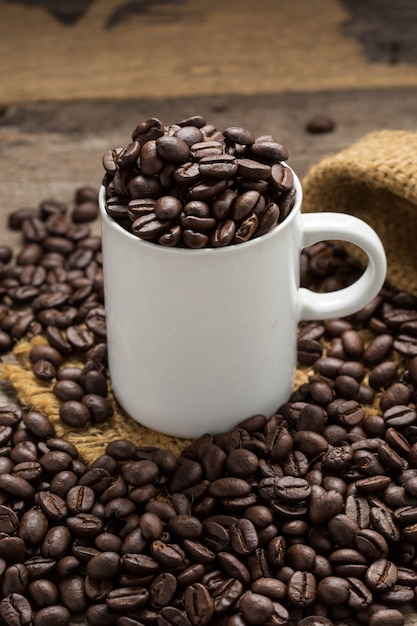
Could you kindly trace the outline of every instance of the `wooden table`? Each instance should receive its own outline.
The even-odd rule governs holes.
[[[76,188],[84,184],[100,185],[103,173],[101,158],[106,150],[129,143],[131,132],[137,123],[154,115],[167,124],[196,113],[205,115],[208,121],[223,129],[230,125],[243,125],[257,134],[271,133],[290,150],[290,163],[302,178],[310,166],[326,155],[339,151],[369,132],[386,128],[416,130],[415,104],[417,100],[417,87],[394,89],[371,89],[309,93],[297,92],[273,95],[225,96],[194,97],[157,100],[94,101],[69,103],[15,105],[5,109],[0,120],[0,174],[2,197],[0,208],[0,223],[1,243],[7,243],[17,250],[20,235],[6,230],[7,213],[22,206],[37,206],[42,199],[51,198],[71,203]],[[306,132],[305,125],[312,116],[321,113],[332,115],[336,124],[335,131],[326,134],[313,135]],[[414,611],[407,611],[407,626],[415,626],[417,622]],[[80,617],[74,623],[84,624]],[[95,228],[99,233],[99,223]]]

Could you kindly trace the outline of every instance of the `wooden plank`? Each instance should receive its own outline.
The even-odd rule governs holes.
[[[97,0],[84,4],[78,19],[70,24],[58,19],[52,9],[60,2],[10,2],[0,0],[0,103],[83,99],[141,97],[159,97],[232,94],[259,94],[336,89],[417,85],[416,67],[409,63],[369,62],[356,38],[343,32],[343,26],[349,19],[349,13],[338,0],[294,0],[287,2],[272,0],[209,0],[174,0],[125,3],[121,0]]]

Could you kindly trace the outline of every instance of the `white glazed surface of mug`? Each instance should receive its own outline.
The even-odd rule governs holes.
[[[326,294],[315,294],[299,287],[300,250],[305,245],[343,233],[339,238],[355,241],[344,232],[347,224],[339,222],[339,214],[301,215],[302,192],[299,180],[295,176],[296,200],[290,215],[271,232],[242,244],[195,250],[165,247],[139,239],[108,216],[105,210],[105,189],[100,191],[105,298],[107,322],[109,369],[113,390],[119,403],[132,418],[155,430],[178,437],[196,437],[208,432],[213,434],[228,430],[244,419],[258,412],[270,417],[291,394],[296,363],[297,325],[303,315],[317,318],[324,313],[337,315],[357,310],[374,297],[381,287],[385,273],[383,249],[375,233],[358,219],[350,225],[357,229],[363,225],[365,233],[359,243],[370,255],[365,284],[337,292],[338,296],[325,300]],[[313,219],[304,224],[305,217]]]

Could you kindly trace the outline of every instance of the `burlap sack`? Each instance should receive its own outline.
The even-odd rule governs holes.
[[[303,181],[304,196],[303,211],[307,212],[324,211],[335,211],[349,213],[361,218],[376,230],[382,241],[386,251],[388,264],[387,277],[389,283],[397,288],[417,295],[417,132],[386,130],[369,134],[353,145],[334,155],[330,155],[311,167]]]

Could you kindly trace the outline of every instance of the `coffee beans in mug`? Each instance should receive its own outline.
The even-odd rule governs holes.
[[[177,246],[189,248],[218,247],[242,243],[266,233],[282,221],[288,215],[293,199],[293,184],[291,171],[282,164],[288,159],[288,150],[273,138],[265,137],[256,138],[249,130],[238,127],[230,127],[221,132],[214,127],[205,123],[201,127],[202,116],[195,116],[185,125],[173,124],[165,127],[156,117],[141,123],[136,128],[158,128],[159,135],[156,139],[147,131],[138,135],[142,139],[129,144],[122,149],[110,150],[103,156],[103,165],[106,172],[102,182],[106,190],[106,211],[118,222],[140,238],[165,246]],[[204,216],[190,213],[190,205],[203,202],[206,209]],[[145,201],[154,203],[151,211],[137,211],[136,204]],[[231,200],[226,207],[223,200],[226,196]]]

